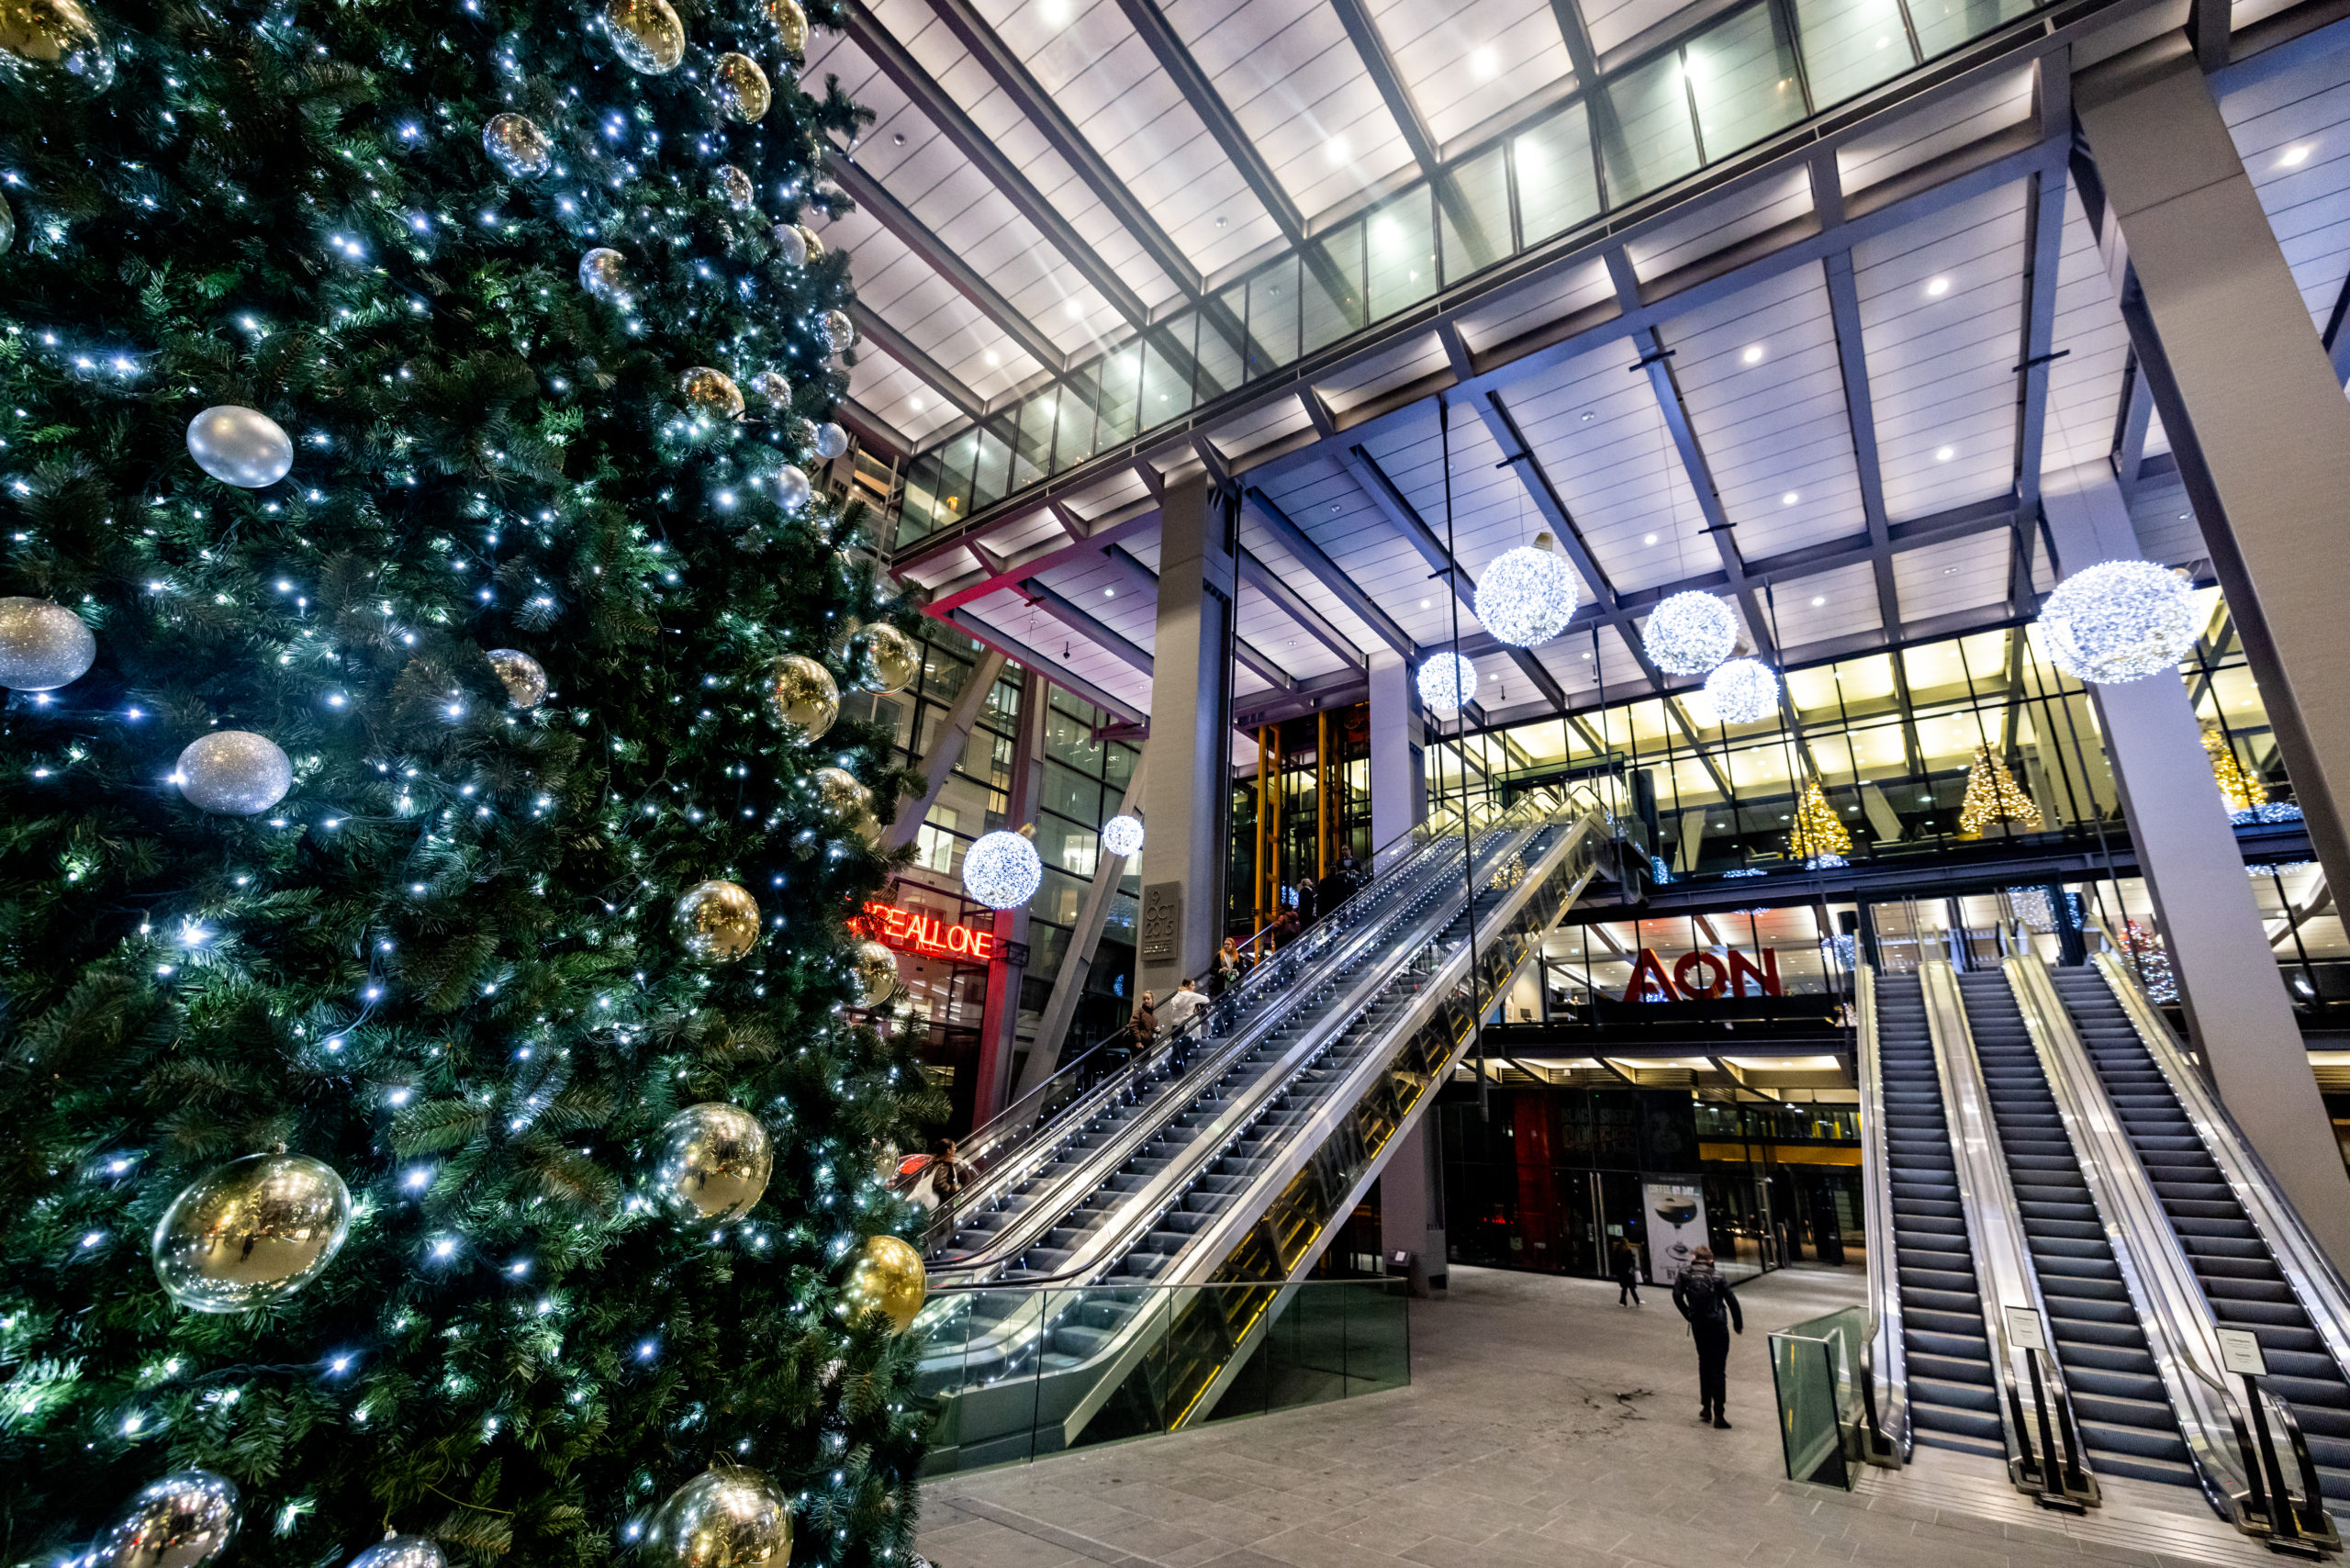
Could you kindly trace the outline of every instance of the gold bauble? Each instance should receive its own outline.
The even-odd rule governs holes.
[[[95,637],[83,620],[70,610],[49,599],[22,597],[0,598],[0,685],[13,690],[49,691],[66,686],[84,675],[95,661]]]
[[[537,707],[546,700],[549,692],[549,682],[543,667],[527,654],[512,649],[493,649],[487,654],[487,659],[506,690],[512,706],[527,710]]]
[[[0,253],[5,253],[13,247],[17,226],[13,210],[4,197],[0,196]]]
[[[771,404],[779,409],[788,409],[793,392],[789,380],[778,372],[767,370],[759,373],[752,377],[750,384],[752,389]]]
[[[486,124],[483,138],[485,151],[493,162],[509,178],[521,179],[534,178],[545,173],[552,165],[553,144],[533,120],[520,114],[509,112],[496,115]]]
[[[793,738],[807,742],[818,740],[829,730],[838,714],[840,694],[830,672],[820,663],[804,655],[789,655],[778,656],[770,665],[766,684],[770,715]]]
[[[758,1119],[737,1106],[716,1102],[689,1106],[668,1120],[660,1132],[660,1152],[652,1174],[655,1200],[676,1219],[687,1222],[726,1221],[741,1217],[758,1203],[772,1175],[773,1149],[767,1131]]]
[[[666,74],[681,63],[687,37],[681,20],[666,0],[605,0],[601,18],[608,35],[625,65],[647,74]]]
[[[115,70],[114,57],[99,28],[76,0],[0,0],[0,73],[19,84],[42,90],[66,90],[92,95],[111,86]]]
[[[739,386],[722,372],[705,366],[697,366],[681,373],[678,385],[680,396],[696,412],[715,420],[739,420],[744,412],[745,403]]]
[[[815,768],[811,780],[821,805],[840,829],[862,832],[871,822],[871,792],[847,770],[833,765]]]
[[[912,1326],[926,1297],[926,1274],[919,1253],[905,1240],[891,1235],[870,1236],[860,1249],[843,1288],[844,1302],[852,1319],[871,1310],[882,1311],[901,1334]]]
[[[772,103],[772,90],[764,71],[752,58],[737,52],[721,53],[713,66],[711,94],[722,116],[740,123],[755,123],[768,112]]]
[[[352,1209],[351,1195],[337,1171],[319,1160],[297,1155],[266,1154],[243,1158],[215,1169],[181,1192],[156,1226],[151,1247],[151,1266],[167,1293],[182,1305],[208,1314],[241,1312],[277,1302],[301,1289],[327,1267],[345,1239]]]
[[[826,247],[814,232],[803,225],[795,225],[805,249],[807,262],[812,263],[822,259],[826,252]]]
[[[665,1500],[649,1521],[639,1554],[648,1568],[785,1568],[791,1555],[792,1529],[789,1498],[778,1484],[757,1471],[726,1465],[693,1478]]]
[[[753,206],[755,196],[754,185],[747,174],[738,167],[729,164],[715,170],[715,177],[722,197],[733,207],[738,210],[747,210]]]
[[[768,0],[767,7],[769,17],[777,31],[778,41],[784,52],[796,63],[804,60],[809,27],[806,16],[797,0]]]
[[[708,965],[724,965],[739,960],[755,948],[761,933],[761,913],[754,897],[737,883],[713,879],[695,885],[678,899],[673,917],[681,943],[691,958]]]
[[[865,627],[858,636],[855,666],[858,684],[867,690],[879,694],[893,694],[906,689],[920,673],[922,659],[914,641],[894,625],[883,622]]]
[[[852,963],[859,987],[859,1005],[869,1008],[888,1001],[897,990],[900,978],[896,957],[891,949],[878,941],[867,940],[856,944],[852,954]]]

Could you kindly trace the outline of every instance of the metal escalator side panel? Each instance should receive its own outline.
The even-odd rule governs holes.
[[[1879,1052],[1874,972],[1868,965],[1855,965],[1855,1014],[1861,1125],[1864,1143],[1863,1217],[1871,1305],[1877,1318],[1873,1338],[1872,1374],[1881,1425],[1899,1462],[1907,1462],[1913,1449],[1908,1397],[1906,1350],[1895,1232],[1891,1157],[1888,1143],[1882,1061]]]
[[[2184,1249],[2128,1134],[2040,958],[2010,957],[2002,964],[2103,1227],[2207,1499],[2222,1518],[2235,1519],[2234,1495],[2245,1485],[2213,1317]]]

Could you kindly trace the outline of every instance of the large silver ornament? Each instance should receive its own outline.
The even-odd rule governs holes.
[[[758,943],[762,919],[755,899],[740,885],[720,879],[699,882],[678,899],[672,917],[682,945],[691,958],[711,966],[731,964],[748,955]]]
[[[198,1568],[218,1556],[231,1542],[239,1524],[239,1492],[231,1481],[209,1471],[191,1469],[168,1473],[141,1490],[84,1562],[91,1568]]]
[[[804,267],[809,259],[808,246],[801,231],[795,224],[777,223],[772,230],[772,235],[785,262],[795,268]]]
[[[1734,652],[1739,633],[1738,617],[1725,602],[1708,594],[1694,590],[1673,594],[1654,607],[1643,630],[1643,645],[1651,661],[1666,673],[1683,676],[1705,675]]]
[[[78,0],[0,0],[0,74],[17,86],[39,92],[59,92],[79,96],[95,95],[111,85],[116,70],[112,49]]]
[[[846,453],[849,443],[847,433],[840,424],[829,421],[817,426],[812,444],[818,454],[826,459],[838,458]]]
[[[493,649],[487,654],[487,659],[506,690],[512,706],[528,710],[541,705],[549,694],[549,681],[543,667],[529,655],[514,649]]]
[[[94,634],[78,615],[51,600],[26,597],[0,598],[0,685],[14,690],[42,691],[57,689],[81,678],[94,664],[97,646]]]
[[[804,60],[809,25],[804,12],[797,0],[767,0],[768,15],[777,30],[779,44],[786,54],[795,62]]]
[[[285,431],[264,413],[241,406],[222,405],[205,409],[192,420],[185,433],[189,454],[208,475],[238,487],[261,488],[283,479],[293,465],[294,447]]]
[[[741,390],[730,376],[711,367],[695,366],[680,374],[678,386],[680,398],[698,414],[716,420],[733,420],[742,418],[745,405]]]
[[[446,1568],[445,1557],[433,1540],[426,1537],[404,1534],[389,1534],[381,1541],[356,1555],[346,1568]]]
[[[1025,834],[1000,830],[981,835],[967,853],[963,867],[963,882],[971,898],[990,908],[1001,910],[1018,908],[1035,895],[1041,884],[1042,868],[1037,850]]]
[[[531,179],[545,174],[552,164],[553,144],[534,121],[522,114],[508,112],[492,117],[486,124],[483,136],[485,151],[498,168],[511,179]]]
[[[2051,659],[2064,674],[2087,683],[2119,684],[2140,679],[2177,665],[2194,646],[2198,627],[2192,589],[2176,572],[2146,560],[2117,559],[2094,564],[2061,580],[2043,604],[2038,622]]]
[[[687,1222],[731,1220],[742,1216],[757,1204],[770,1179],[774,1153],[767,1132],[755,1116],[730,1103],[710,1103],[688,1107],[669,1119],[660,1131],[660,1153],[653,1171],[654,1195],[673,1218]]]
[[[712,69],[711,94],[722,116],[739,123],[755,123],[768,112],[772,103],[772,89],[763,70],[751,57],[736,52],[721,53]]]
[[[729,164],[718,167],[714,176],[722,198],[736,210],[747,210],[754,205],[755,191],[750,176],[738,167]]]
[[[1725,661],[1707,675],[1704,688],[1714,707],[1716,720],[1722,724],[1753,723],[1775,715],[1779,710],[1778,677],[1769,666],[1751,658],[1733,658]]]
[[[631,303],[625,259],[620,252],[607,247],[599,247],[585,252],[579,264],[578,276],[581,287],[592,297],[623,308]]]
[[[684,26],[666,0],[605,0],[601,17],[606,32],[625,65],[646,74],[666,74],[681,63],[686,39]]]
[[[856,338],[854,324],[846,313],[837,309],[826,310],[822,319],[822,324],[832,353],[835,354],[843,353],[854,344]]]
[[[788,379],[776,371],[761,371],[750,379],[751,388],[766,400],[778,409],[788,409],[791,398],[791,387]]]
[[[885,695],[901,691],[912,683],[921,667],[921,658],[913,641],[897,627],[883,622],[863,628],[855,642],[856,680],[867,690]]]
[[[795,465],[786,465],[778,469],[776,477],[776,491],[778,506],[786,512],[797,512],[807,501],[811,494],[811,487],[806,474]]]
[[[285,753],[264,736],[243,731],[215,731],[198,738],[181,752],[174,775],[184,796],[202,811],[229,815],[255,815],[274,806],[290,790],[293,770]]]
[[[857,944],[852,951],[852,963],[859,987],[859,1005],[869,1009],[887,1001],[895,993],[900,979],[896,957],[892,950],[878,941],[866,940]]]
[[[757,1471],[728,1466],[696,1476],[665,1500],[649,1522],[641,1551],[647,1568],[783,1568],[791,1556],[792,1529],[789,1499],[778,1484]]]
[[[1532,647],[1553,639],[1564,629],[1575,608],[1577,596],[1574,577],[1567,562],[1551,549],[1552,537],[1545,532],[1530,545],[1507,550],[1490,566],[1475,589],[1474,603],[1477,617],[1498,640],[1520,647]]]
[[[768,668],[766,693],[770,714],[790,738],[811,743],[827,732],[838,715],[839,691],[829,671],[819,662],[798,654],[777,656]]]
[[[1422,702],[1428,710],[1443,717],[1452,717],[1474,699],[1478,684],[1478,675],[1471,658],[1446,651],[1433,655],[1419,665],[1415,682]]]
[[[262,1153],[215,1168],[179,1193],[156,1226],[150,1252],[155,1273],[168,1294],[182,1305],[204,1313],[235,1313],[267,1305],[295,1294],[325,1270],[344,1241],[351,1215],[351,1193],[335,1170],[318,1160],[299,1155]]]

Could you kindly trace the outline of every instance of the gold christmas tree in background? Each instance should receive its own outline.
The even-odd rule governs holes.
[[[1825,860],[1840,863],[1852,846],[1852,836],[1837,817],[1816,777],[1807,779],[1797,801],[1790,841],[1791,854],[1807,862]]]
[[[2266,803],[2269,795],[2264,784],[2244,770],[2225,735],[2214,725],[2202,731],[2202,745],[2210,757],[2215,778],[2223,798],[2232,812],[2250,811]]]
[[[2042,813],[2019,784],[2003,760],[1993,756],[1986,743],[1975,747],[1959,814],[1958,831],[1962,836],[1978,835],[1990,824],[2006,822],[2017,823],[2029,831],[2042,827]]]

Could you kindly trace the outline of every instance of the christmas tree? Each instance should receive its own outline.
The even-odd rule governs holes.
[[[2015,823],[2028,831],[2040,829],[2043,819],[2039,808],[2020,787],[2002,758],[1994,756],[1986,743],[1975,749],[1960,809],[1958,829],[1961,836],[1977,836],[1995,823]]]
[[[2125,917],[2123,937],[2125,952],[2143,989],[2151,1000],[2159,1002],[2176,1002],[2180,999],[2177,980],[2162,938],[2135,921]]]
[[[862,830],[899,787],[879,731],[833,722],[841,686],[903,671],[907,614],[857,549],[863,523],[811,491],[808,470],[845,445],[826,418],[845,386],[848,261],[797,225],[826,204],[812,161],[861,111],[795,76],[806,26],[793,0],[471,0],[426,14],[391,6],[15,0],[0,36],[0,176],[14,247],[0,258],[0,479],[13,506],[0,596],[0,780],[6,1230],[0,1236],[0,1529],[9,1562],[129,1561],[173,1518],[172,1563],[255,1568],[332,1568],[397,1529],[370,1568],[674,1562],[713,1508],[736,1522],[733,1562],[908,1561],[919,1455],[901,1208],[871,1178],[877,1148],[936,1112],[903,1049],[858,1021],[891,975],[843,924],[884,871]]]
[[[2252,812],[2267,803],[2268,791],[2261,781],[2243,769],[2225,734],[2216,725],[2203,728],[2201,738],[2221,795],[2232,812]]]
[[[1790,839],[1790,852],[1814,869],[1841,865],[1852,844],[1850,833],[1838,819],[1817,777],[1807,778],[1798,798]]]

